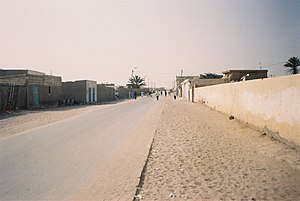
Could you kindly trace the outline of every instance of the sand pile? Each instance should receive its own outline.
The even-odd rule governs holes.
[[[166,105],[156,132],[152,148],[146,168],[144,181],[138,195],[145,200],[167,200],[171,199],[178,200],[232,200],[236,199],[255,200],[300,200],[300,153],[285,146],[239,123],[235,120],[230,120],[224,115],[199,104],[187,103],[165,99]]]

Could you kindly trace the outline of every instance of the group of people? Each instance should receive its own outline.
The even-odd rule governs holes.
[[[155,96],[156,94],[156,99],[159,100],[159,97],[164,95],[163,94],[163,92],[166,98],[167,95],[171,95],[171,92],[165,90],[163,91],[156,91]],[[174,92],[174,98],[176,101],[176,95]]]
[[[171,95],[172,92],[173,94],[173,92],[165,90],[163,91],[149,92],[147,95],[148,98],[149,96],[152,97],[152,94],[155,94],[156,99],[159,100],[159,97],[164,95],[166,97],[167,95]],[[129,97],[132,99],[137,99],[137,92],[135,91],[131,91],[133,92],[129,92]],[[141,96],[143,97],[144,96],[144,92],[141,92]],[[174,92],[174,96],[173,96],[176,101],[176,95]]]
[[[137,92],[135,91],[131,92],[129,92],[129,97],[132,99],[137,99]]]

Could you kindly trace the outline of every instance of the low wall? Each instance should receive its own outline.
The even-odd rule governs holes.
[[[207,87],[195,88],[194,91],[194,101],[204,103],[210,107],[227,114],[232,115],[237,119],[245,123],[252,125],[271,136],[295,148],[300,148],[300,74],[280,77],[255,80],[217,85]]]

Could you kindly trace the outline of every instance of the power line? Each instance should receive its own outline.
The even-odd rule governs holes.
[[[134,71],[137,72],[147,74],[161,75],[173,75],[176,73],[166,73],[164,72],[160,73],[156,72],[152,72],[138,71]]]
[[[285,63],[286,62],[280,62],[272,64],[261,66],[264,67],[268,67],[277,65]]]

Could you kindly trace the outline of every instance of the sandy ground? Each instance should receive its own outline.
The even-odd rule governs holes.
[[[239,123],[235,120],[231,120],[225,115],[210,109],[202,105],[168,99],[156,132],[152,148],[144,173],[144,179],[141,185],[137,197],[146,200],[238,200],[300,200],[300,153],[249,128]]]

